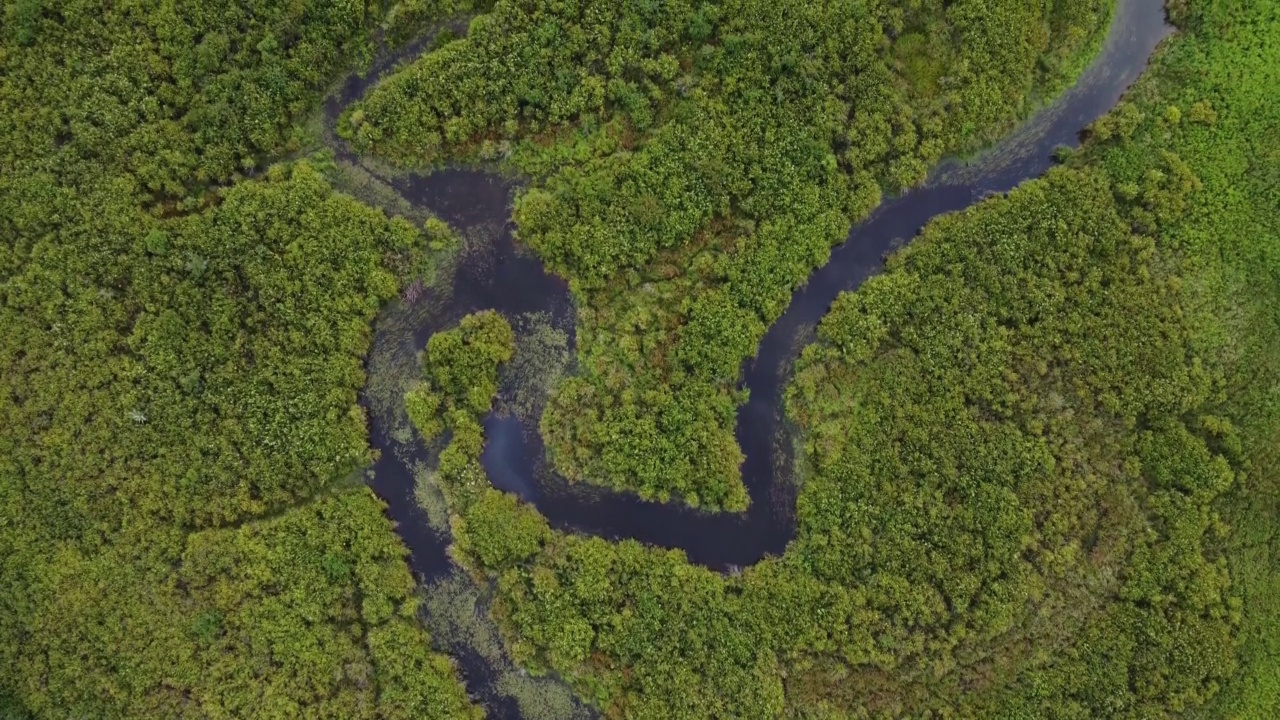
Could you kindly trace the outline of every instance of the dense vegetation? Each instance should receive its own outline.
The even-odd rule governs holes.
[[[1181,28],[1125,103],[1095,126],[1086,148],[1042,179],[930,225],[879,277],[840,299],[803,355],[788,393],[788,408],[806,435],[796,538],[785,553],[728,578],[689,564],[681,553],[550,531],[531,507],[490,500],[487,513],[507,516],[455,526],[464,561],[497,581],[497,613],[517,657],[534,670],[555,670],[610,716],[645,718],[770,717],[1274,717],[1280,710],[1277,524],[1280,510],[1280,174],[1280,110],[1267,90],[1280,81],[1280,6],[1240,1],[1179,3],[1170,9]]]
[[[0,487],[0,715],[54,717],[461,717],[473,712],[448,660],[433,653],[418,622],[404,550],[368,489],[338,482],[369,462],[364,417],[356,401],[373,313],[397,291],[399,275],[425,271],[419,230],[333,192],[313,165],[272,166],[261,179],[225,186],[294,142],[293,118],[316,103],[323,85],[367,50],[366,33],[377,18],[360,3],[60,3],[6,2],[0,34]]]
[[[610,717],[1274,717],[1280,714],[1280,383],[1280,6],[1272,0],[1176,0],[1169,9],[1182,28],[1126,103],[1094,127],[1087,147],[1045,178],[932,225],[878,278],[839,300],[798,365],[787,407],[805,434],[797,536],[785,555],[727,577],[688,563],[682,553],[555,532],[534,509],[489,486],[478,460],[500,369],[517,347],[508,323],[484,312],[431,339],[405,408],[424,438],[445,437],[436,477],[452,511],[455,556],[477,577],[495,581],[494,609],[515,659],[536,672],[554,671]],[[368,51],[366,35],[383,16],[361,3],[6,3],[0,29],[0,635],[0,715],[22,717],[476,717],[448,659],[431,652],[400,545],[376,497],[349,479],[369,460],[364,415],[356,401],[372,316],[408,276],[430,273],[421,230],[333,191],[314,162],[265,165],[265,158],[305,145],[294,123],[335,73]],[[542,423],[558,464],[573,476],[714,507],[740,508],[729,383],[786,296],[883,189],[910,185],[941,152],[971,146],[1072,76],[1106,16],[1106,2],[917,1],[816,4],[499,3],[469,29],[390,81],[345,121],[355,141],[408,164],[502,156],[534,180],[516,208],[522,235],[575,286],[583,376],[564,384]],[[384,18],[396,38],[484,2],[411,0]]]
[[[454,159],[501,161],[533,180],[515,204],[519,232],[553,270],[570,279],[578,309],[577,336],[580,374],[561,385],[543,417],[542,430],[557,468],[570,478],[717,509],[742,510],[748,501],[737,471],[742,457],[732,434],[738,370],[789,297],[855,220],[877,205],[883,188],[895,191],[918,183],[943,153],[966,149],[1003,129],[1072,76],[1099,38],[1111,5],[1100,0],[912,2],[583,2],[500,2],[472,21],[466,37],[444,44],[380,84],[346,116],[341,130],[357,144],[409,167]]]

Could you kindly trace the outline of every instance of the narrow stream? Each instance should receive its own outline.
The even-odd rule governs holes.
[[[1114,105],[1142,71],[1157,44],[1173,30],[1165,22],[1163,0],[1119,0],[1103,50],[1074,86],[995,146],[968,163],[948,162],[935,169],[927,185],[885,202],[851,232],[793,296],[786,312],[766,331],[753,360],[744,363],[740,385],[750,390],[750,400],[737,411],[736,438],[746,457],[741,472],[751,498],[750,511],[740,515],[703,513],[681,505],[646,502],[636,497],[568,483],[548,470],[535,416],[522,419],[492,415],[485,422],[487,441],[482,461],[494,484],[531,502],[558,529],[616,539],[632,538],[654,546],[683,549],[691,561],[722,571],[753,564],[765,556],[780,554],[794,533],[794,499],[781,398],[792,362],[838,294],[855,288],[882,268],[884,255],[916,235],[934,216],[963,209],[990,194],[1004,192],[1049,170],[1056,147],[1078,145],[1080,132]],[[416,355],[431,334],[449,328],[468,313],[494,308],[510,318],[540,312],[567,333],[572,353],[573,306],[565,281],[547,273],[537,259],[514,243],[510,219],[513,183],[482,171],[450,169],[389,180],[403,198],[438,215],[471,239],[448,281],[411,303],[395,302],[378,318],[364,399],[369,409],[371,440],[382,453],[372,472],[370,485],[388,503],[388,513],[410,550],[412,570],[424,580],[450,571],[441,509],[424,510],[415,495],[415,466],[420,474],[433,464],[431,454],[408,433],[400,400],[407,382],[417,373]],[[398,52],[364,77],[351,77],[325,108],[329,123],[334,122],[343,107],[361,96],[393,62],[422,51],[424,41]],[[475,668],[466,667],[469,684],[486,683]]]

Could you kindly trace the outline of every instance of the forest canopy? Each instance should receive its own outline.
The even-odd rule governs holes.
[[[349,110],[338,128],[357,148],[408,168],[483,162],[528,178],[513,210],[521,239],[570,284],[577,307],[578,374],[558,387],[540,424],[555,466],[574,479],[718,510],[745,507],[733,434],[737,372],[792,291],[884,194],[917,184],[940,156],[976,149],[1070,82],[1096,47],[1112,8],[1106,0],[851,0],[825,3],[485,0],[49,3],[6,2],[0,30],[0,652],[0,715],[18,717],[187,717],[480,718],[453,661],[432,649],[405,547],[360,472],[373,460],[360,393],[375,315],[411,279],[432,282],[440,220],[421,227],[343,194],[305,119],[339,75],[371,57],[377,37],[398,43],[431,31],[430,47]],[[689,562],[683,552],[557,530],[532,506],[491,486],[479,460],[501,370],[520,346],[508,318],[487,310],[429,338],[403,404],[421,440],[444,445],[430,476],[450,511],[452,556],[479,586],[508,652],[528,672],[562,680],[607,718],[1267,718],[1280,716],[1280,371],[1280,5],[1272,0],[1170,0],[1177,33],[1128,97],[1046,176],[932,223],[875,278],[837,301],[792,370],[784,408],[798,429],[796,535],[783,555],[725,575]],[[468,15],[466,34],[436,26]]]

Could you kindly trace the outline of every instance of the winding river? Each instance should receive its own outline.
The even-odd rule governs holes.
[[[754,359],[744,364],[740,382],[751,394],[737,414],[736,438],[746,457],[741,472],[752,501],[748,512],[740,515],[703,513],[681,505],[646,502],[634,496],[566,483],[549,470],[533,412],[522,419],[492,413],[485,421],[487,441],[482,461],[495,485],[529,500],[558,529],[683,550],[692,562],[723,571],[755,563],[766,555],[780,554],[794,532],[793,512],[796,487],[788,476],[791,466],[781,396],[792,362],[838,294],[853,289],[882,268],[885,254],[917,234],[926,223],[940,214],[961,210],[988,195],[1005,192],[1051,168],[1057,147],[1078,145],[1081,130],[1111,109],[1143,69],[1158,43],[1172,31],[1165,21],[1163,0],[1119,0],[1103,49],[1074,86],[993,147],[969,162],[950,161],[935,168],[925,186],[882,203],[793,294],[788,308],[761,339]],[[405,200],[444,219],[469,239],[459,261],[421,297],[392,304],[378,319],[364,400],[369,410],[371,438],[381,454],[370,475],[370,485],[387,502],[389,515],[411,552],[411,567],[421,579],[450,572],[444,519],[440,508],[426,510],[415,494],[415,478],[433,464],[431,454],[408,432],[400,402],[406,383],[418,373],[416,355],[431,334],[450,327],[467,314],[492,307],[512,319],[536,312],[566,333],[572,353],[574,308],[565,281],[547,273],[535,256],[514,243],[510,213],[515,185],[509,180],[477,170],[448,169],[427,175],[405,175],[386,179]],[[325,107],[331,125],[346,105],[358,98],[398,61],[424,49],[421,41],[383,60],[367,76],[351,76]],[[483,681],[464,659],[469,684]],[[340,160],[359,162],[339,144]]]

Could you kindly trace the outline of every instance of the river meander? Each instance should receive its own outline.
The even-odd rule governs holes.
[[[736,438],[745,456],[741,472],[752,501],[746,514],[707,514],[682,505],[645,502],[634,496],[568,483],[550,471],[537,430],[537,413],[501,414],[514,403],[501,401],[485,422],[486,446],[482,461],[494,485],[530,501],[558,529],[684,550],[691,561],[722,571],[753,564],[766,555],[780,554],[794,533],[793,514],[796,487],[781,399],[791,364],[839,293],[853,290],[883,267],[884,255],[914,237],[934,216],[963,209],[992,194],[1002,193],[1049,170],[1057,147],[1078,145],[1081,131],[1112,108],[1145,67],[1154,49],[1172,30],[1165,22],[1162,0],[1119,0],[1103,48],[1075,85],[998,143],[967,162],[949,161],[934,170],[925,186],[886,201],[865,218],[793,294],[789,306],[763,337],[752,360],[745,363],[739,380],[751,399],[737,410]],[[424,477],[435,459],[408,428],[400,402],[407,382],[418,373],[417,355],[432,334],[455,325],[465,314],[493,308],[520,325],[535,317],[564,333],[568,355],[572,355],[574,310],[566,282],[546,272],[538,259],[512,239],[511,206],[516,184],[480,170],[448,169],[425,175],[410,174],[386,179],[405,200],[442,218],[468,238],[457,262],[419,299],[394,303],[379,316],[368,366],[369,382],[363,397],[369,410],[371,440],[381,454],[370,475],[370,484],[388,505],[388,513],[411,553],[411,568],[423,580],[449,572],[447,525],[441,504],[415,493],[415,476]],[[325,109],[330,123],[398,60],[423,50],[418,42],[380,63],[372,73],[349,78]],[[463,660],[470,685],[487,683],[482,670]],[[501,391],[509,399],[521,391],[510,376]],[[338,155],[356,160],[341,147]]]

